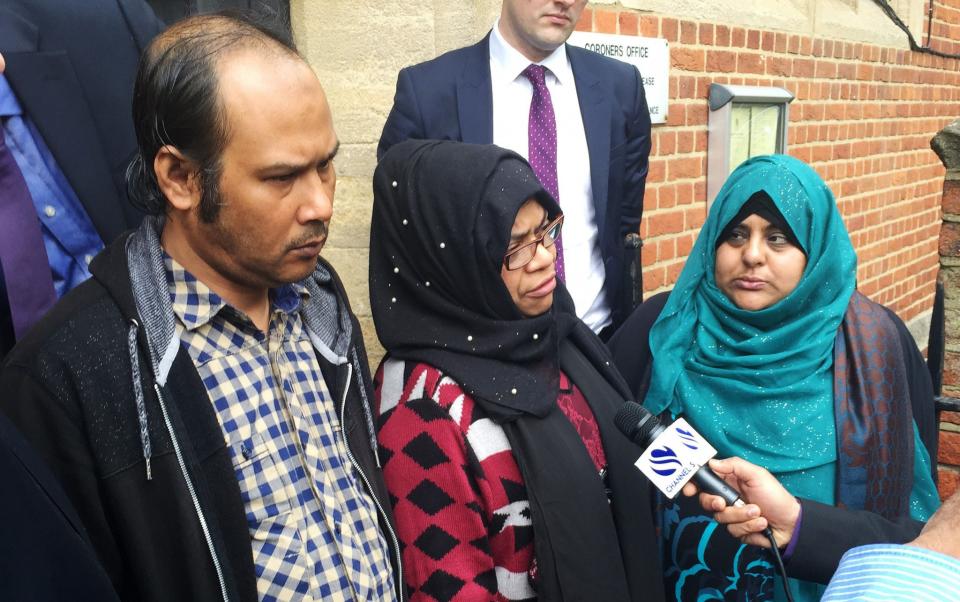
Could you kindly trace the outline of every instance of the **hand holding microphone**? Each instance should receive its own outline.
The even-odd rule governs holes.
[[[731,535],[749,544],[770,549],[768,526],[780,547],[789,543],[800,512],[799,502],[766,470],[738,458],[723,460],[712,459],[716,452],[694,429],[681,419],[665,427],[657,417],[635,402],[626,402],[617,413],[615,421],[620,431],[645,450],[636,465],[671,500],[681,490],[689,497],[699,492],[701,505],[720,523],[726,525]]]
[[[743,530],[745,543],[757,543],[772,550],[777,568],[783,580],[784,594],[788,602],[794,602],[787,582],[788,578],[778,547],[786,544],[779,538],[785,534],[773,530],[773,523],[759,516],[760,508],[756,505],[747,505],[737,489],[762,497],[765,492],[773,491],[772,499],[782,499],[776,488],[784,489],[769,472],[740,460],[723,462],[712,460],[716,452],[682,417],[664,427],[657,417],[635,402],[628,401],[617,412],[615,423],[620,431],[644,450],[635,464],[662,493],[672,500],[681,489],[689,495],[701,491],[701,503],[707,511],[731,512],[725,517],[735,519],[748,519],[736,523],[738,530]],[[789,539],[799,511],[799,504],[793,499],[797,512],[784,536]],[[714,473],[711,467],[718,468],[726,480]],[[748,496],[748,501],[760,501]]]
[[[636,465],[667,498],[673,499],[680,490],[692,480],[700,490],[720,498],[729,506],[744,506],[739,493],[729,486],[705,465],[717,452],[700,435],[681,418],[666,427],[662,425],[657,417],[635,402],[628,401],[617,412],[615,423],[620,431],[644,450]]]
[[[800,504],[769,471],[737,457],[722,460],[710,460],[709,467],[730,486],[739,492],[746,505],[737,507],[728,505],[723,498],[701,489],[691,482],[682,489],[685,496],[692,496],[699,492],[699,501],[704,510],[713,513],[716,521],[725,525],[732,536],[748,544],[766,548],[771,547],[764,530],[769,526],[779,546],[783,547],[789,544],[800,513]]]

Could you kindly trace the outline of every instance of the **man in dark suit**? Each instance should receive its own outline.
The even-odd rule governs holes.
[[[544,186],[558,198],[566,216],[557,269],[573,295],[578,315],[596,332],[607,334],[631,311],[630,292],[625,285],[625,237],[639,230],[650,147],[650,121],[640,74],[630,65],[566,44],[587,0],[504,0],[499,21],[481,42],[400,71],[394,104],[384,127],[378,149],[378,157],[395,143],[410,138],[448,139],[503,146],[527,157]]]
[[[47,305],[89,276],[86,263],[101,249],[124,230],[138,224],[142,215],[126,199],[125,169],[136,148],[130,110],[134,77],[141,51],[163,26],[144,0],[87,0],[67,3],[57,0],[5,0],[0,7],[0,50],[6,58],[6,72],[0,76],[0,125],[5,135],[5,150],[16,166],[40,223],[6,224],[18,235],[28,235],[13,250],[0,247],[0,359],[41,313],[45,302],[33,303],[30,311],[12,319],[26,287],[44,288],[32,299],[43,298]],[[25,264],[38,268],[46,260],[51,272],[23,274]],[[15,201],[0,196],[0,208]]]

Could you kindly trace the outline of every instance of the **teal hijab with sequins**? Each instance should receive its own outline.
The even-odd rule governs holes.
[[[668,408],[673,415],[683,414],[724,456],[739,455],[780,475],[793,474],[784,482],[793,493],[831,503],[837,446],[833,416],[833,342],[855,287],[857,258],[830,189],[811,167],[787,155],[755,157],[736,168],[720,191],[674,289],[648,337],[654,362],[645,406],[656,414]],[[808,260],[802,277],[795,290],[771,306],[757,311],[741,310],[717,287],[714,275],[716,241],[724,228],[753,194],[763,190],[778,208],[798,240]]]

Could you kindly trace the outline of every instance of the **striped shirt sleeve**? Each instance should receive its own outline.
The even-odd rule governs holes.
[[[822,602],[858,601],[867,602],[885,601],[940,602],[947,600],[960,600],[960,561],[952,557],[915,546],[903,545],[877,544],[853,548],[844,555],[823,597]]]

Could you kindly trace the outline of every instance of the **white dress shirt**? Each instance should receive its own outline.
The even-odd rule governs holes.
[[[565,217],[562,238],[566,284],[575,304],[577,315],[596,333],[611,323],[610,307],[603,291],[605,270],[600,250],[592,191],[589,154],[574,77],[564,44],[538,64],[546,67],[546,84],[550,94],[556,118],[557,134],[557,166],[559,201]],[[493,143],[528,158],[528,121],[534,86],[521,74],[531,63],[499,34],[499,19],[490,35],[490,60],[493,106]]]

